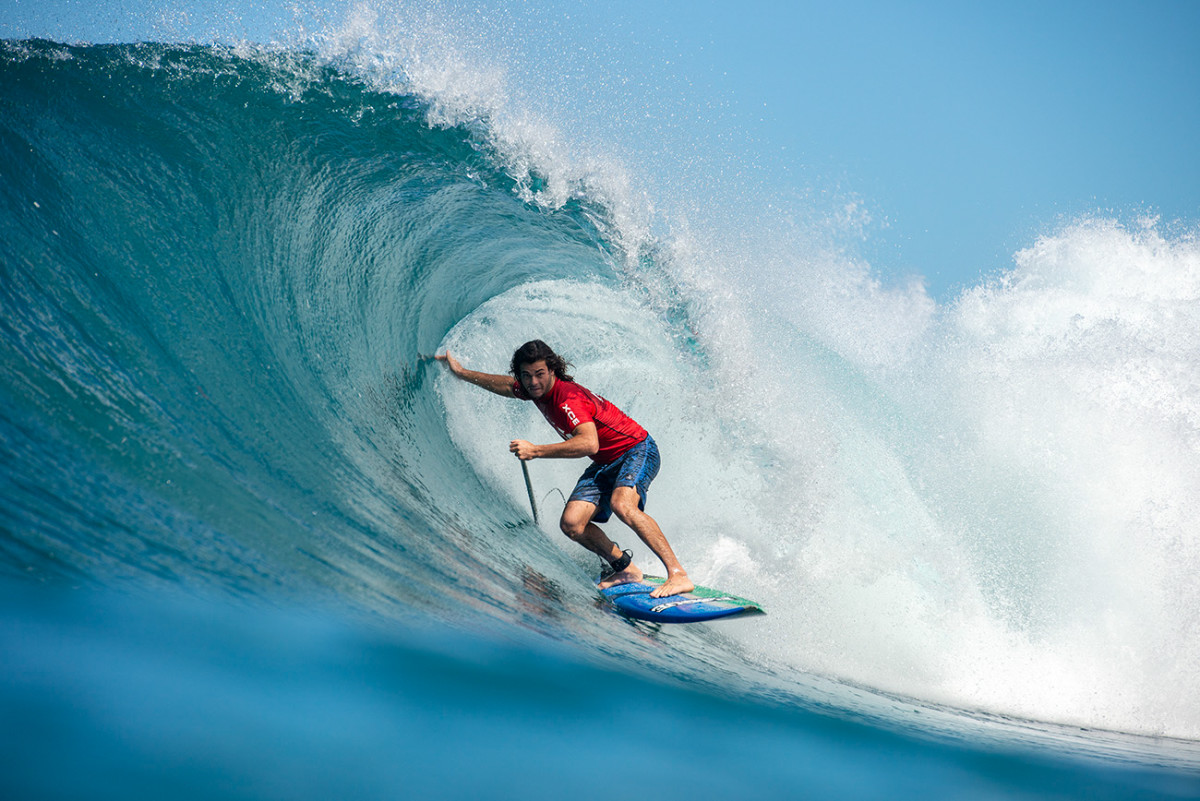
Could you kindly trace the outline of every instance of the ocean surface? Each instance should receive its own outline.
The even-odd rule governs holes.
[[[644,175],[601,146],[587,151],[449,47],[408,48],[352,29],[298,47],[0,41],[0,797],[15,799],[609,798],[631,785],[666,798],[1200,798],[1200,238],[1150,220],[1073,219],[1019,251],[1010,270],[940,301],[915,284],[881,281],[827,232],[715,182]],[[502,373],[515,346],[537,336],[567,355],[580,382],[614,400],[654,434],[665,459],[648,504],[696,581],[760,600],[767,616],[678,628],[631,623],[599,603],[591,582],[600,565],[556,531],[554,520],[581,462],[530,463],[544,522],[534,525],[509,439],[554,437],[535,410],[456,381],[428,356],[449,349],[469,368]],[[654,559],[627,530],[608,529],[648,569]]]

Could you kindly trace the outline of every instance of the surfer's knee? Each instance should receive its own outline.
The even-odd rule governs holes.
[[[639,505],[640,497],[637,492],[631,488],[618,488],[622,489],[630,489],[630,492],[614,492],[611,499],[611,507],[614,514],[626,525],[630,525],[632,520],[641,512]]]
[[[577,542],[582,542],[586,537],[586,531],[595,511],[595,505],[572,500],[565,507],[559,521],[561,531],[568,537]]]
[[[587,521],[576,520],[565,515],[560,518],[560,530],[568,537],[574,541],[579,541],[583,536],[587,525]]]

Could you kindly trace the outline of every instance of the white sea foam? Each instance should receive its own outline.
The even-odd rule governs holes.
[[[823,343],[842,359],[793,363],[782,376],[764,372],[773,398],[795,389],[799,400],[772,420],[806,447],[825,439],[795,475],[797,490],[757,500],[793,509],[792,524],[771,530],[774,553],[755,531],[744,534],[760,572],[777,577],[767,599],[774,636],[751,639],[773,658],[885,689],[962,706],[1089,726],[1192,737],[1200,733],[1200,648],[1194,635],[1200,623],[1200,527],[1196,523],[1200,491],[1200,251],[1194,234],[1166,238],[1152,220],[1126,228],[1108,219],[1074,223],[1017,254],[1012,271],[968,292],[934,316],[860,315],[849,339],[826,321],[852,318],[857,305],[877,301],[875,286],[857,293],[853,274],[847,284],[848,302],[798,309],[791,319],[819,318],[790,341]],[[890,336],[903,344],[886,363],[853,342]],[[779,322],[758,322],[759,330],[782,331]],[[796,494],[808,497],[808,509],[796,508]]]

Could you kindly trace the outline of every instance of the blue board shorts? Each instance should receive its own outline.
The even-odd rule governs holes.
[[[644,510],[649,485],[658,473],[660,465],[660,455],[654,440],[648,434],[643,441],[632,447],[616,460],[606,465],[592,464],[580,477],[568,501],[581,500],[594,504],[597,509],[591,520],[602,523],[608,521],[612,515],[611,496],[616,487],[635,487],[639,494],[639,509]]]

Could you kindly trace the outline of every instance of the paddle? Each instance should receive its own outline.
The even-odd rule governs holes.
[[[526,462],[522,460],[521,465],[528,496],[535,524],[539,524],[539,515]]]

